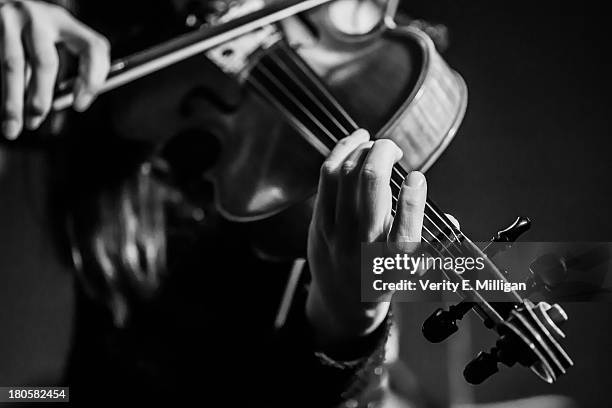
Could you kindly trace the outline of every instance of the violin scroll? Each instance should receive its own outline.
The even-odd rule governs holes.
[[[515,308],[508,319],[496,328],[500,336],[495,345],[489,352],[481,352],[465,367],[464,377],[470,384],[480,384],[498,371],[498,362],[510,367],[517,363],[530,369],[546,382],[552,383],[573,365],[573,361],[559,343],[559,340],[565,337],[559,326],[567,320],[567,315],[559,304],[550,305],[545,302],[541,302],[537,305],[526,299],[523,304]]]
[[[464,298],[459,304],[451,306],[448,310],[438,309],[425,321],[422,328],[423,334],[428,340],[435,343],[443,341],[458,330],[457,322],[472,309],[481,318],[485,327],[494,330],[498,337],[494,346],[488,351],[481,351],[464,369],[464,377],[470,384],[479,384],[499,371],[499,363],[511,367],[517,364],[529,368],[546,382],[552,383],[572,366],[573,362],[559,342],[566,337],[560,326],[568,320],[568,316],[560,305],[543,302],[534,303],[515,292],[504,301],[492,301],[483,293],[477,291],[473,289],[460,294]],[[515,240],[531,226],[527,217],[518,217],[510,226],[496,233],[489,244],[483,249],[479,248],[462,234],[458,251],[464,255],[484,257],[486,266],[481,272],[485,276],[505,280],[505,275],[493,262],[490,257],[510,247]],[[554,256],[542,256],[532,263],[530,270],[534,276],[530,278],[532,290],[538,286],[552,287],[565,279],[565,271],[564,260]],[[463,275],[451,270],[443,272],[450,278],[458,280],[463,279]]]

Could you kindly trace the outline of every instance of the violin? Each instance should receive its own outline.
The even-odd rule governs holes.
[[[241,90],[239,102],[227,121],[228,126],[221,138],[222,149],[216,165],[206,176],[214,182],[216,206],[223,215],[232,221],[249,222],[270,218],[305,200],[315,192],[320,166],[324,158],[339,140],[362,127],[370,130],[375,138],[391,138],[404,152],[403,158],[394,166],[391,183],[394,208],[404,179],[411,168],[425,171],[434,163],[455,135],[465,113],[467,102],[467,87],[460,75],[451,69],[441,57],[430,37],[414,25],[396,23],[397,2],[392,0],[382,5],[372,1],[336,0],[289,0],[266,5],[253,2],[233,5],[215,20],[207,22],[199,29],[114,63],[103,91],[110,91],[177,65],[212,63]],[[541,302],[536,304],[510,290],[503,302],[492,302],[476,289],[461,292],[462,301],[446,310],[438,309],[423,324],[423,335],[432,342],[440,342],[458,330],[457,321],[471,310],[499,337],[490,352],[482,352],[465,367],[464,378],[476,385],[498,371],[498,363],[528,367],[543,380],[552,383],[572,366],[573,362],[561,344],[564,334],[559,327],[568,317],[560,305]],[[479,248],[458,228],[432,200],[427,200],[421,240],[436,254],[447,257],[482,257],[485,261],[484,276],[505,281],[504,275],[492,259],[500,245]],[[520,217],[513,225],[495,235],[492,241],[507,247],[530,227],[530,220]],[[71,81],[61,83],[53,105],[56,111],[71,105]],[[450,281],[459,282],[466,277],[452,271],[444,271]]]

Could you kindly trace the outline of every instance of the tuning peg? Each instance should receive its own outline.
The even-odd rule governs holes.
[[[533,310],[536,315],[538,316],[549,332],[559,339],[565,338],[565,334],[561,329],[563,325],[568,319],[568,315],[559,304],[550,304],[546,302],[539,302]]]
[[[557,304],[553,304],[546,312],[551,319],[555,325],[560,326],[568,320],[568,316],[567,314],[561,306]]]
[[[555,254],[549,253],[540,256],[530,264],[529,269],[532,275],[531,282],[531,286],[536,288],[543,287],[548,290],[554,288],[564,282],[567,277],[567,267],[565,259]]]
[[[516,240],[524,233],[529,230],[531,226],[531,222],[529,218],[521,216],[519,216],[512,224],[504,229],[499,231],[491,238],[490,243],[483,250],[487,256],[491,257],[504,250],[509,249]],[[494,243],[500,243],[503,245],[491,245]]]
[[[519,216],[511,225],[504,229],[497,232],[495,236],[492,238],[492,242],[506,242],[511,243],[516,241],[518,237],[529,230],[531,226],[531,220],[527,217]]]
[[[433,343],[439,343],[454,334],[459,329],[455,321],[462,319],[467,312],[472,309],[473,303],[471,302],[463,301],[456,305],[451,306],[447,311],[440,308],[436,309],[424,322],[422,328],[422,333],[427,340]]]
[[[496,355],[495,348],[489,353],[482,351],[470,362],[466,366],[463,372],[464,377],[467,382],[474,385],[480,384],[488,378],[499,371],[497,364],[499,361]]]
[[[518,361],[517,354],[517,347],[516,338],[512,335],[501,335],[497,341],[495,346],[488,352],[481,351],[472,361],[467,364],[464,370],[464,377],[468,383],[476,385],[482,383],[488,378],[499,371],[498,366],[498,362],[510,367]],[[520,346],[520,342],[517,344]]]

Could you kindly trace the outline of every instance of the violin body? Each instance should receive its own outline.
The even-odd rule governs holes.
[[[121,115],[141,118],[150,115],[171,117],[170,111],[157,112],[142,103],[129,103],[129,98],[162,88],[169,99],[183,100],[195,88],[213,102],[209,105],[196,102],[189,108],[197,118],[197,127],[207,128],[220,146],[214,165],[203,174],[214,186],[215,208],[228,220],[252,223],[249,227],[256,238],[253,244],[261,255],[276,258],[291,258],[305,255],[307,231],[312,211],[310,199],[316,191],[320,167],[329,150],[297,120],[269,100],[253,85],[252,80],[262,65],[269,66],[281,56],[300,60],[350,116],[377,138],[392,138],[405,153],[400,163],[407,169],[427,170],[451,141],[463,117],[467,102],[467,89],[461,77],[448,67],[436,50],[432,40],[417,27],[394,25],[391,14],[373,3],[347,0],[320,7],[302,17],[309,23],[296,18],[288,19],[273,27],[268,27],[226,43],[203,54],[197,55],[130,85],[139,89],[117,89],[112,96],[127,107]],[[137,120],[120,118],[116,128],[124,137],[154,139],[160,146],[172,141],[173,132]],[[357,24],[346,25],[344,18],[334,19],[334,14],[346,15],[347,10],[335,9],[337,4],[350,7],[356,4],[371,4],[363,13],[372,20],[365,29]],[[295,79],[278,70],[280,84],[287,86]],[[301,102],[309,109],[315,109],[304,94]],[[176,121],[191,126],[189,118],[177,117]],[[305,87],[313,88],[313,83],[305,83]]]
[[[303,44],[304,30],[296,20],[283,25],[285,39],[312,69],[336,99],[351,116],[359,120],[358,125],[370,131],[375,138],[391,138],[405,151],[401,162],[409,169],[427,170],[452,139],[463,117],[467,101],[466,87],[460,76],[449,68],[437,52],[431,38],[413,26],[391,27],[383,19],[368,32],[357,34],[346,33],[332,24],[329,7],[325,6],[308,15],[318,30],[308,44]],[[229,129],[221,142],[229,148],[222,148],[218,163],[209,175],[215,182],[217,207],[227,218],[238,221],[251,221],[269,217],[315,193],[320,166],[327,151],[309,140],[308,136],[251,88],[247,88]],[[224,45],[219,55],[240,53],[233,45],[240,47],[240,38],[235,43]],[[274,45],[253,56],[256,64],[276,49]],[[223,59],[213,61],[223,69]],[[248,65],[240,74],[249,75]]]
[[[431,39],[415,26],[395,24],[393,6],[385,9],[370,1],[339,0],[296,18],[285,18],[209,49],[153,74],[152,66],[171,59],[164,50],[183,53],[185,38],[135,56],[134,61],[144,56],[164,54],[146,61],[147,79],[133,83],[140,92],[116,90],[113,97],[126,103],[121,115],[128,118],[158,115],[187,128],[196,125],[207,130],[220,146],[216,161],[203,175],[213,182],[216,208],[229,220],[248,222],[265,233],[257,234],[256,250],[267,256],[304,256],[306,233],[311,212],[307,198],[315,192],[321,163],[328,152],[341,139],[360,127],[367,129],[376,138],[392,138],[405,155],[393,168],[390,186],[393,200],[397,201],[404,179],[411,169],[427,170],[453,138],[463,117],[467,101],[466,87],[460,76],[449,68],[437,52]],[[564,336],[559,327],[568,317],[560,306],[532,302],[513,291],[503,303],[490,301],[473,287],[461,294],[462,302],[446,311],[438,310],[422,325],[425,337],[434,342],[442,341],[457,330],[456,321],[472,310],[500,337],[490,352],[480,354],[465,368],[464,377],[472,384],[480,383],[496,372],[498,363],[528,367],[547,382],[553,382],[574,364],[560,343]],[[425,204],[422,240],[428,251],[439,256],[482,258],[486,263],[481,275],[505,281],[505,275],[490,258],[495,256],[491,249],[477,247],[429,198]],[[127,120],[122,123],[138,123],[137,127],[115,126],[122,136],[153,141],[166,146],[176,140],[163,123]],[[513,225],[497,233],[491,241],[509,246],[530,223],[519,218]],[[151,88],[168,98],[168,103],[151,106],[126,100],[135,95],[142,99]],[[461,281],[465,277],[452,269],[444,272],[450,280]],[[198,154],[182,149],[177,160],[189,161],[185,154],[199,158]],[[365,17],[374,16],[363,29],[362,7],[366,7]],[[172,117],[177,100],[183,101],[178,111],[182,116]],[[117,87],[119,73],[110,85]]]
[[[114,103],[125,105],[114,129],[123,137],[147,140],[162,146],[175,136],[174,131],[134,119],[151,116],[172,117],[173,113],[141,103],[129,103],[135,95],[146,95],[152,88],[167,95],[169,100],[187,100],[194,89],[202,89],[194,100],[205,94],[211,103],[207,106],[199,101],[189,108],[197,118],[196,127],[208,129],[220,146],[214,165],[204,174],[215,186],[214,197],[217,209],[228,219],[241,222],[267,219],[312,195],[316,189],[320,167],[329,149],[281,107],[274,104],[253,83],[256,74],[261,75],[262,67],[274,65],[280,58],[297,60],[311,71],[317,83],[295,81],[293,76],[282,77],[283,70],[277,66],[279,86],[323,86],[352,118],[357,118],[356,126],[367,129],[373,137],[393,139],[404,152],[401,163],[405,168],[425,171],[436,160],[455,134],[464,114],[467,102],[466,86],[460,76],[449,68],[437,52],[431,39],[415,26],[395,26],[391,13],[372,2],[341,0],[303,14],[301,18],[291,18],[240,37],[160,71],[113,92]],[[334,9],[338,5],[351,8],[357,5],[370,5],[362,13],[373,21],[364,29],[355,24],[346,24],[347,18],[334,18],[334,14],[344,15],[347,11]],[[322,115],[303,92],[299,102],[318,116]],[[191,127],[191,118],[177,116],[175,122]],[[224,13],[233,19],[234,9]],[[255,0],[243,3],[252,6]],[[174,109],[169,102],[167,110]]]

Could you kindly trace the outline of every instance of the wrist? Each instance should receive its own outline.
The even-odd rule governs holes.
[[[359,298],[351,300],[347,297],[337,296],[326,298],[316,283],[312,282],[306,302],[306,315],[314,331],[316,344],[323,350],[342,350],[348,345],[358,343],[370,335],[384,322],[389,310],[390,302],[361,302]]]

